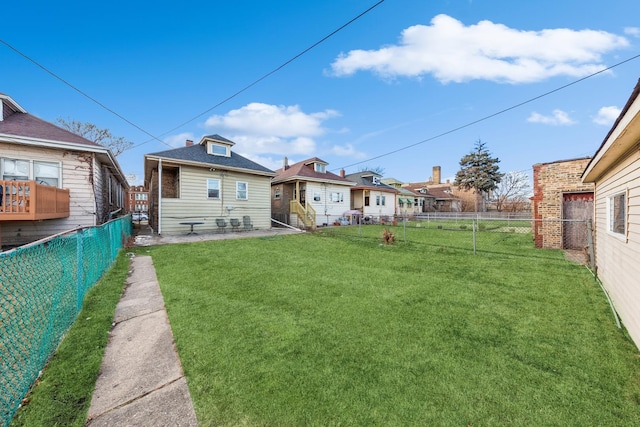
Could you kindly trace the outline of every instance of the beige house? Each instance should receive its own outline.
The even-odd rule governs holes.
[[[283,168],[277,170],[276,174],[271,183],[271,208],[274,219],[293,226],[312,229],[318,226],[330,225],[344,216],[344,213],[350,209],[350,189],[354,184],[343,176],[334,174],[327,170],[328,163],[319,158],[315,157],[289,165],[287,157],[283,160]]]
[[[640,103],[640,80],[619,116],[582,175],[583,182],[595,184],[595,257],[597,274],[611,298],[617,311],[634,342],[640,348]]]
[[[351,189],[351,208],[362,212],[364,222],[391,222],[396,212],[396,195],[400,192],[393,187],[382,183],[380,174],[370,171],[364,171],[347,175],[344,177],[355,184]]]
[[[270,180],[276,173],[232,151],[234,142],[218,135],[205,136],[197,145],[188,139],[185,147],[144,155],[145,187],[149,189],[149,223],[158,234],[177,234],[190,232],[193,225],[195,232],[228,231],[235,229],[243,230],[246,225],[243,220],[248,218],[253,228],[264,229],[271,227],[270,191]],[[240,221],[240,227],[233,226],[236,221]]]
[[[79,227],[99,225],[116,216],[124,215],[128,185],[121,169],[110,150],[102,146],[31,115],[9,96],[0,93],[0,244],[6,246],[17,246]]]
[[[435,197],[424,188],[413,190],[403,187],[404,183],[394,178],[385,178],[380,181],[394,188],[399,192],[396,195],[396,215],[401,216],[408,216],[408,217],[425,212],[432,212],[436,209],[434,207],[436,203]]]

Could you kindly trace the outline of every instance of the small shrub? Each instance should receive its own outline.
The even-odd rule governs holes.
[[[468,227],[465,225],[460,225],[460,229],[463,230],[464,230]]]
[[[486,225],[484,224],[479,224],[478,226],[478,230],[481,231],[487,230],[486,229]]]
[[[393,244],[395,240],[395,236],[393,232],[392,233],[389,229],[385,229],[383,230],[382,239],[384,244]]]

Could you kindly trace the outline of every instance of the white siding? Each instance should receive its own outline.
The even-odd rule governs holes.
[[[190,166],[180,166],[180,181],[179,198],[162,198],[162,222],[161,226],[162,234],[178,234],[188,232],[190,227],[179,222],[192,221],[205,222],[195,228],[195,232],[208,232],[217,231],[216,218],[224,218],[228,223],[230,218],[238,218],[241,222],[243,216],[250,216],[255,229],[267,229],[271,227],[270,177],[246,174],[236,172],[210,171],[206,168],[198,168]],[[207,199],[207,182],[209,178],[220,179],[221,199]],[[248,182],[248,200],[236,200],[236,181]],[[234,210],[228,211],[227,206],[232,206]]]
[[[631,156],[627,158],[596,183],[595,201],[596,235],[596,260],[598,276],[607,290],[626,328],[636,343],[640,347],[640,287],[640,154],[636,149]],[[622,239],[608,232],[607,200],[611,195],[628,191],[627,210],[627,236]]]
[[[93,187],[89,179],[93,158],[92,154],[86,154],[41,147],[27,147],[22,145],[5,143],[3,142],[0,147],[0,157],[15,158],[29,160],[38,160],[52,162],[60,162],[62,166],[62,188],[70,189],[70,216],[66,218],[37,221],[3,221],[1,229],[3,245],[23,244],[29,242],[81,226],[91,226],[95,224],[95,211]]]
[[[311,182],[306,182],[306,201],[308,205],[311,205],[316,212],[316,225],[319,226],[326,224],[330,225],[338,218],[342,216],[344,212],[350,209],[350,186],[327,183]],[[331,192],[343,193],[343,202],[335,202],[331,201]],[[314,201],[315,194],[320,194],[320,201]]]
[[[393,217],[395,213],[395,193],[383,192],[384,191],[371,190],[369,193],[369,206],[363,206],[363,216],[373,216],[377,218],[383,216]],[[385,205],[376,205],[376,199],[379,195],[379,197],[385,196]]]

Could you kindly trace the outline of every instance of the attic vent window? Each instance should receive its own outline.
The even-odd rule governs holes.
[[[229,157],[230,155],[230,151],[229,146],[220,144],[213,143],[209,143],[208,147],[209,147],[208,153],[213,155],[220,156]]]
[[[322,173],[326,173],[326,165],[318,163],[316,163],[315,162],[314,167],[315,172]]]
[[[375,177],[375,175],[372,179],[373,184],[377,185],[381,182],[380,181],[379,177]]]

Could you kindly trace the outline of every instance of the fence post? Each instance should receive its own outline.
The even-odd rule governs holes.
[[[76,235],[77,237],[77,278],[76,276],[77,284],[77,296],[76,307],[77,309],[76,314],[80,312],[82,305],[84,294],[83,296],[84,282],[84,273],[83,250],[83,230],[78,230]]]
[[[596,270],[595,255],[593,240],[593,233],[592,220],[588,219],[586,224],[587,230],[587,242],[589,253],[589,264],[591,269],[595,274]]]
[[[473,248],[474,256],[476,253],[476,219],[472,220],[473,239]]]

